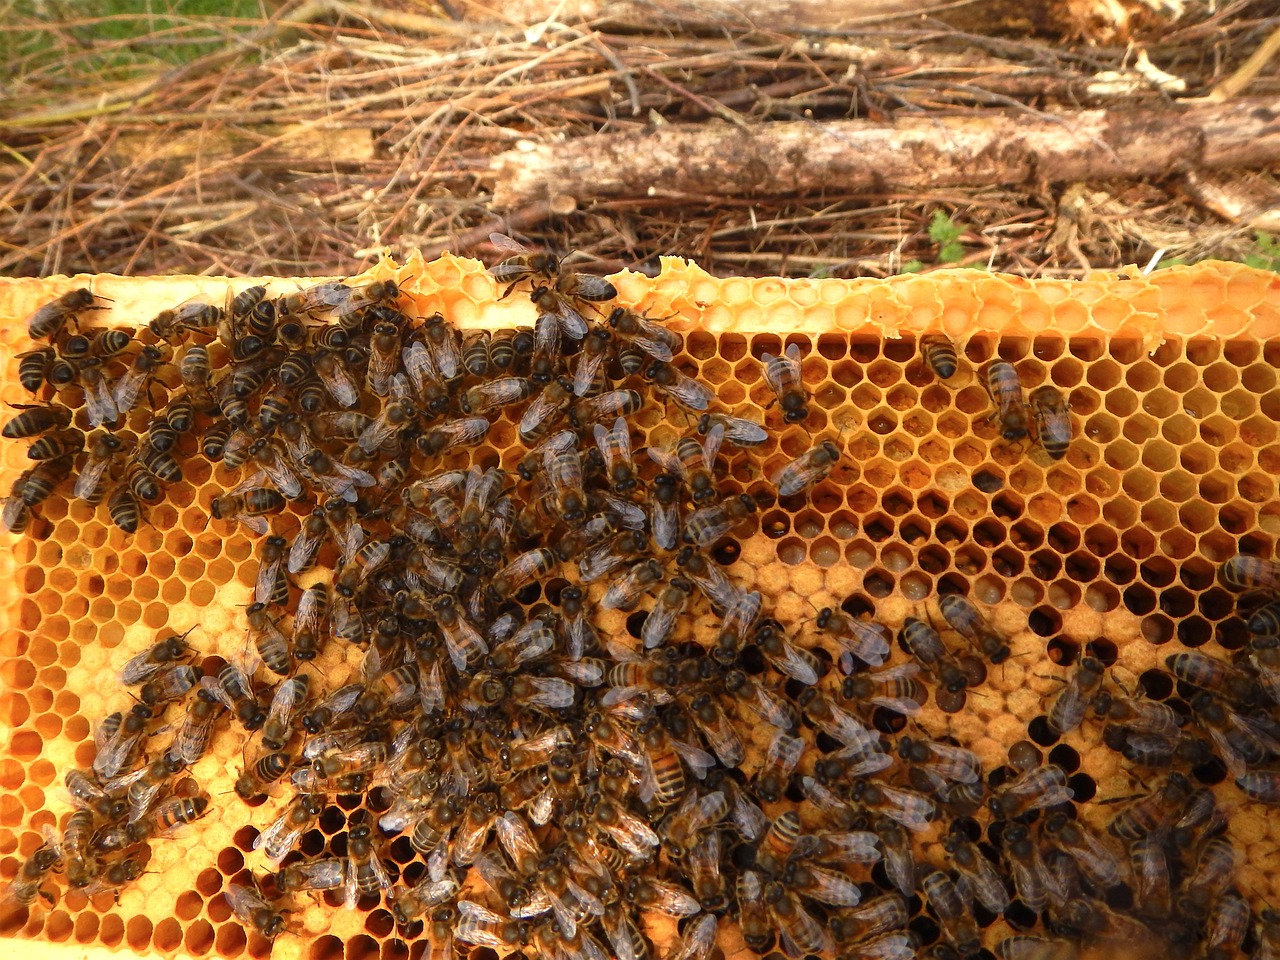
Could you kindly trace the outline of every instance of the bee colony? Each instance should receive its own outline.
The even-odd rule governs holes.
[[[1273,559],[1280,522],[1280,280],[1230,263],[1055,283],[958,271],[879,282],[718,279],[674,261],[657,277],[590,278],[499,237],[506,260],[387,263],[352,281],[79,278],[0,285],[6,422],[3,583],[12,584],[0,661],[4,725],[0,935],[188,956],[670,958],[778,956],[1066,958],[1084,954],[1272,957],[1280,947],[1280,817],[1280,572]]]

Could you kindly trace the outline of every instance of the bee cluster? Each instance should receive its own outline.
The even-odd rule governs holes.
[[[509,257],[491,269],[507,296],[525,287],[538,315],[533,328],[463,335],[443,316],[417,317],[395,281],[320,284],[278,297],[253,286],[220,305],[191,301],[165,311],[138,334],[78,328],[72,321],[101,305],[88,289],[67,294],[29,318],[32,339],[48,341],[22,357],[22,385],[56,397],[18,412],[2,435],[32,438],[33,461],[2,506],[5,527],[17,533],[61,483],[132,533],[195,453],[246,475],[209,505],[211,521],[239,525],[261,538],[243,657],[200,662],[185,636],[163,636],[123,668],[138,702],[99,724],[93,768],[65,775],[76,810],[19,869],[5,899],[34,909],[60,871],[69,889],[91,897],[117,890],[145,869],[150,842],[203,817],[212,801],[187,775],[222,728],[237,730],[247,747],[234,792],[247,804],[285,796],[282,812],[253,842],[272,872],[240,875],[223,892],[238,921],[268,940],[289,929],[290,905],[310,894],[389,912],[397,934],[449,957],[475,947],[529,958],[651,958],[655,914],[670,917],[664,960],[709,958],[736,935],[754,954],[904,960],[912,956],[1066,960],[1085,946],[1165,942],[1180,957],[1276,956],[1280,915],[1250,910],[1211,784],[1229,774],[1250,799],[1280,805],[1280,566],[1255,557],[1233,557],[1219,575],[1249,605],[1253,646],[1234,664],[1189,651],[1170,657],[1167,690],[1126,691],[1109,678],[1105,643],[1079,660],[1037,731],[994,770],[963,744],[906,728],[931,698],[943,714],[959,714],[1012,649],[978,602],[946,592],[899,625],[874,621],[869,601],[818,611],[815,636],[800,638],[726,571],[726,538],[747,526],[768,497],[796,505],[840,464],[840,442],[818,438],[749,492],[722,463],[767,441],[768,426],[721,409],[712,389],[680,370],[681,336],[658,321],[616,304],[613,286],[495,235]],[[1081,815],[1092,785],[1041,749],[1083,725],[1157,782],[1096,830]],[[983,374],[1005,440],[1034,437],[1047,458],[1061,459],[1071,440],[1070,411],[1055,387],[1039,386],[1025,401],[1015,368],[996,361]],[[759,358],[782,424],[804,424],[809,401],[797,347]],[[499,429],[515,434],[522,455],[508,464],[445,469],[444,459]],[[633,455],[631,420],[651,411],[689,428],[672,444]],[[923,359],[945,381],[961,362],[944,337],[922,338]],[[360,651],[354,675],[316,669],[335,649]],[[117,426],[144,399],[151,413],[141,436]],[[628,612],[628,636],[598,628],[605,610]],[[82,390],[86,423],[57,399]],[[309,843],[321,820],[337,818],[326,842]]]

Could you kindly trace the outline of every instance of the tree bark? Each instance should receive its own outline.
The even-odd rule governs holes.
[[[759,197],[886,192],[1044,182],[1159,177],[1186,171],[1266,167],[1280,163],[1280,97],[1148,107],[1140,110],[1092,110],[1049,114],[1029,112],[929,118],[904,117],[885,124],[871,121],[785,122],[743,126],[730,125],[664,126],[638,134],[602,135],[504,152],[493,158],[494,206],[505,210],[565,193],[579,200],[658,197]]]

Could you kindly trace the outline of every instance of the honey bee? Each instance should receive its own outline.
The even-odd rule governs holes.
[[[789,942],[797,952],[805,954],[828,952],[832,947],[829,932],[805,908],[797,895],[781,883],[770,880],[763,885],[762,894],[769,915],[776,926],[784,944]]]
[[[755,641],[764,657],[779,671],[807,686],[811,686],[817,683],[824,669],[823,665],[813,653],[796,646],[787,639],[781,624],[774,620],[764,620],[756,628]]]
[[[28,334],[31,339],[54,339],[60,334],[69,321],[74,322],[76,315],[85,311],[99,308],[95,306],[96,297],[88,287],[75,289],[40,307],[28,317],[26,323]]]
[[[128,486],[116,486],[106,502],[106,511],[111,518],[111,522],[128,534],[136,534],[139,525],[142,521],[142,507],[137,497]]]
[[[1000,914],[1010,905],[1010,898],[999,873],[978,847],[962,834],[953,832],[944,839],[943,844],[948,858],[958,873],[957,887],[966,899],[979,902],[989,911]]]
[[[454,928],[453,935],[457,940],[483,947],[504,949],[529,944],[531,935],[528,921],[505,918],[480,905],[468,900],[460,900],[458,904],[459,919]],[[547,956],[558,955],[548,951]]]
[[[0,904],[13,903],[20,905],[32,904],[40,895],[54,903],[51,895],[41,889],[51,872],[61,865],[62,857],[59,840],[54,832],[50,830],[46,836],[44,842],[19,866],[18,871],[0,896]]]
[[[64,455],[53,459],[36,462],[35,466],[21,474],[11,490],[11,496],[17,497],[28,507],[34,507],[50,497],[55,489],[68,477],[72,469],[73,459],[70,455]]]
[[[345,881],[345,903],[348,909],[354,909],[361,896],[381,896],[392,891],[392,882],[378,853],[370,824],[359,823],[348,830],[348,856]]]
[[[305,675],[300,675],[281,682],[276,688],[269,707],[267,717],[262,730],[262,743],[270,751],[282,751],[293,733],[293,715],[306,698],[310,679]]]
[[[1083,657],[1070,680],[1055,700],[1047,716],[1049,727],[1060,735],[1076,728],[1083,720],[1089,705],[1100,691],[1106,665],[1093,657]]]
[[[284,895],[308,891],[321,891],[343,887],[345,883],[346,865],[342,860],[334,858],[325,858],[289,865],[278,872],[275,877],[277,889]]]
[[[269,530],[263,515],[279,511],[285,504],[285,498],[276,490],[266,487],[252,487],[240,492],[231,492],[215,498],[210,505],[210,513],[213,519],[226,519],[240,522],[254,532],[264,536]]]
[[[982,946],[978,929],[955,885],[946,873],[935,869],[925,874],[921,881],[921,890],[931,906],[947,939],[962,956],[974,956]]]
[[[1010,657],[1010,649],[1007,643],[994,629],[983,614],[966,598],[959,594],[945,594],[938,598],[939,610],[952,628],[976,645],[993,664],[1001,664]]]
[[[949,379],[954,376],[958,368],[958,359],[955,347],[948,337],[942,334],[925,334],[920,339],[921,352],[930,370],[941,379]]]
[[[1028,770],[1015,779],[998,788],[987,803],[993,816],[1004,819],[1013,819],[1031,811],[1047,808],[1071,800],[1075,793],[1066,785],[1067,776],[1061,767],[1051,764],[1045,764]]]
[[[742,601],[743,594],[728,578],[720,566],[712,562],[708,562],[707,558],[691,544],[682,548],[677,557],[677,564],[686,576],[710,602],[714,610],[726,611],[732,609]]]
[[[1262,590],[1272,592],[1280,590],[1280,563],[1244,554],[1237,554],[1222,563],[1218,572],[1219,582],[1229,589],[1238,591],[1251,590]],[[7,425],[4,436],[10,436]],[[16,434],[24,437],[31,434]]]
[[[97,751],[93,764],[94,772],[102,779],[114,777],[131,766],[140,754],[141,742],[147,727],[147,721],[153,717],[153,710],[145,704],[136,704],[126,716],[118,712],[110,715],[101,723],[95,733],[95,743]]]
[[[637,480],[631,447],[629,430],[625,418],[619,417],[610,429],[599,423],[593,424],[593,435],[610,481],[611,488],[617,493],[621,494],[636,488]]]
[[[761,357],[765,379],[780,405],[785,423],[798,423],[808,417],[807,397],[803,385],[800,362],[801,354],[798,345],[790,343],[780,357],[765,352]]]
[[[450,877],[437,880],[428,875],[410,888],[396,887],[391,896],[391,912],[398,925],[404,926],[455,897],[459,889],[457,881]]]
[[[776,486],[780,497],[793,496],[807,490],[827,476],[840,457],[839,448],[830,440],[822,442],[780,468],[770,480]]]
[[[723,432],[723,439],[740,447],[749,447],[763,444],[768,438],[768,432],[763,426],[748,419],[719,413],[705,413],[698,419],[697,426],[698,433],[706,437],[714,427],[720,427]]]
[[[1227,958],[1239,955],[1240,948],[1249,930],[1251,914],[1250,906],[1240,893],[1230,889],[1216,900],[1207,917],[1205,927],[1206,936],[1205,940],[1206,956],[1213,958]]]
[[[220,671],[216,679],[208,677],[202,678],[200,696],[216,700],[228,708],[246,730],[260,729],[266,718],[266,714],[252,693],[251,683],[239,667],[229,664]]]
[[[463,412],[472,415],[483,415],[524,400],[531,396],[535,382],[526,377],[507,376],[484,381],[468,389],[463,395],[460,405]]]
[[[202,675],[201,668],[188,665],[167,666],[145,682],[139,692],[139,700],[150,706],[161,706],[182,697],[198,683]]]
[[[1051,459],[1059,460],[1066,454],[1072,435],[1072,430],[1069,409],[1066,401],[1056,387],[1046,384],[1033,389],[1028,396],[1028,403],[1032,416],[1038,442]]]
[[[294,797],[279,818],[266,827],[253,841],[253,850],[261,849],[266,857],[278,869],[281,862],[294,847],[303,833],[312,826],[324,808],[324,801],[322,796],[302,793]]]
[[[845,651],[871,666],[881,666],[888,657],[890,650],[885,628],[879,624],[863,622],[838,609],[828,607],[819,610],[816,623],[819,630],[835,639]],[[905,633],[911,624],[921,624],[909,617],[903,628]]]
[[[576,400],[570,404],[568,414],[570,422],[576,427],[583,428],[596,421],[630,415],[643,407],[643,398],[638,391],[627,389],[619,389],[606,392],[593,397]]]
[[[698,412],[706,411],[714,395],[707,385],[686,375],[672,363],[654,360],[644,369],[644,377],[664,394],[683,406]]]
[[[17,354],[18,362],[18,376],[20,384],[31,393],[38,393],[46,383],[55,388],[69,384],[75,377],[75,367],[69,362],[59,357],[53,347],[46,347]]]
[[[1280,773],[1273,771],[1250,771],[1235,778],[1235,783],[1247,796],[1256,801],[1270,805],[1280,805]]]
[[[66,456],[73,456],[84,450],[85,434],[74,427],[43,434],[27,449],[27,457],[32,460],[48,460]]]
[[[1013,441],[1025,438],[1028,434],[1028,423],[1027,406],[1016,369],[1009,362],[997,361],[990,364],[986,371],[985,382],[996,411],[991,417],[1000,421],[1002,439]]]
[[[845,678],[841,687],[842,696],[847,700],[864,701],[906,716],[913,716],[919,713],[928,696],[928,689],[916,679],[920,667],[913,663],[905,663],[880,671],[852,675]]]
[[[1179,680],[1207,691],[1221,693],[1233,703],[1246,703],[1252,701],[1256,687],[1255,681],[1245,672],[1220,660],[1195,651],[1189,651],[1166,657],[1166,664],[1171,673]]]
[[[9,439],[21,439],[33,437],[50,430],[67,428],[72,423],[73,413],[69,408],[59,404],[47,405],[14,405],[20,412],[6,422],[0,434]]]
[[[236,883],[228,883],[225,889],[224,895],[228,905],[239,920],[267,940],[274,940],[286,927],[286,921],[283,914],[274,909],[255,889]]]
[[[571,446],[564,449],[550,450],[544,454],[543,471],[555,500],[556,508],[565,522],[575,526],[585,519],[586,506],[581,462],[577,449]]]
[[[257,653],[258,660],[271,671],[281,676],[285,676],[292,672],[292,658],[288,640],[278,628],[267,612],[265,604],[255,602],[248,607],[246,613],[249,625],[248,636],[250,642]],[[247,673],[253,672],[246,668]]]
[[[498,299],[505,299],[517,284],[525,280],[544,280],[552,283],[560,272],[560,259],[554,255],[546,253],[535,253],[511,238],[500,233],[491,233],[489,239],[495,248],[511,255],[488,270],[498,283],[511,282]]]
[[[427,455],[433,456],[450,447],[477,443],[485,437],[490,427],[490,421],[483,417],[476,416],[454,419],[426,430],[416,441],[418,448]]]

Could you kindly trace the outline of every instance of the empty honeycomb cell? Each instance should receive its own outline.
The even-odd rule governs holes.
[[[1277,437],[1277,422],[1266,416],[1254,416],[1240,424],[1239,435],[1241,441],[1255,448],[1260,447],[1274,443]]]
[[[1116,417],[1106,413],[1099,413],[1090,417],[1085,423],[1083,429],[1083,435],[1100,444],[1106,444],[1113,440],[1119,435],[1120,427],[1120,422]]]
[[[1102,359],[1090,365],[1086,374],[1086,381],[1094,388],[1104,392],[1110,390],[1119,384],[1122,376],[1122,368],[1111,359]]]
[[[130,948],[139,952],[144,950],[150,946],[153,930],[153,925],[150,919],[144,916],[134,916],[129,919],[125,927],[126,940]]]
[[[74,923],[74,937],[78,943],[91,943],[97,939],[99,932],[100,924],[99,917],[94,913],[86,911],[79,914]]]
[[[1277,380],[1277,369],[1273,364],[1266,362],[1252,364],[1242,371],[1240,381],[1242,386],[1247,390],[1256,395],[1266,394],[1276,388]]]
[[[1193,337],[1184,341],[1184,352],[1187,359],[1190,363],[1200,367],[1206,367],[1218,360],[1222,353],[1221,345],[1216,339],[1203,337]]]
[[[1232,498],[1236,492],[1236,481],[1232,476],[1224,471],[1216,469],[1200,476],[1196,488],[1200,497],[1210,504],[1223,504]],[[1176,471],[1191,482],[1194,475],[1185,471]]]
[[[1139,513],[1138,506],[1127,500],[1114,499],[1104,502],[1102,509],[1103,519],[1114,529],[1118,530],[1130,527],[1137,521]]]
[[[1151,530],[1162,531],[1168,529],[1177,523],[1177,505],[1161,498],[1157,498],[1144,503],[1140,511],[1140,520],[1141,524]]]
[[[1186,501],[1196,494],[1197,488],[1196,478],[1186,471],[1179,468],[1171,470],[1161,477],[1159,485],[1160,495],[1166,500],[1172,503],[1181,503]],[[1211,483],[1211,489],[1215,489]]]
[[[1258,410],[1259,404],[1257,396],[1253,393],[1244,389],[1236,389],[1227,393],[1215,402],[1211,402],[1206,409],[1211,410],[1220,409],[1223,415],[1232,420],[1238,421],[1248,418]]]
[[[1264,503],[1275,498],[1276,494],[1276,485],[1274,475],[1266,474],[1259,472],[1251,472],[1240,477],[1236,483],[1236,488],[1240,497],[1251,503]]]
[[[245,949],[247,942],[246,934],[243,928],[238,924],[222,924],[217,931],[214,944],[219,956],[230,958],[238,957]],[[314,956],[314,952],[310,955]]]
[[[1178,396],[1173,392],[1164,388],[1158,388],[1147,393],[1143,398],[1142,409],[1155,418],[1163,419],[1171,416],[1180,409]]]
[[[1158,483],[1157,475],[1150,470],[1142,468],[1134,468],[1124,474],[1122,480],[1122,487],[1126,495],[1138,502],[1146,502],[1156,495]]]
[[[212,926],[207,920],[199,919],[189,925],[183,938],[183,947],[188,955],[197,956],[207,953],[213,948],[215,941],[215,932]]]
[[[1174,527],[1162,533],[1159,542],[1160,550],[1165,556],[1177,560],[1181,560],[1191,556],[1195,549],[1196,543],[1194,535],[1188,531],[1178,527]]]
[[[51,741],[56,739],[61,732],[62,726],[62,718],[55,713],[45,713],[35,719],[34,726],[37,736],[44,741]]]
[[[155,925],[152,936],[152,946],[161,952],[167,953],[176,950],[182,943],[182,927],[174,917],[167,917]]]
[[[1164,370],[1162,381],[1166,387],[1176,393],[1185,394],[1201,382],[1201,372],[1191,363],[1183,361],[1174,363]]]

